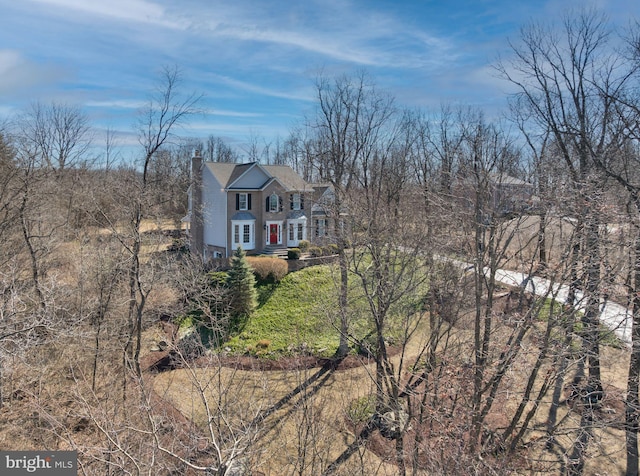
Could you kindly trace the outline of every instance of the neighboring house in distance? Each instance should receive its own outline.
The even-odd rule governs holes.
[[[492,214],[498,217],[508,217],[515,214],[529,213],[535,209],[539,200],[534,193],[534,186],[530,183],[503,173],[489,173],[484,177],[487,194],[487,200],[485,213]],[[476,184],[469,179],[458,181],[456,194],[461,198],[464,205],[467,210],[473,210],[474,206]]]
[[[289,166],[263,165],[255,162],[242,164],[205,162],[197,150],[192,160],[192,182],[189,192],[189,214],[185,217],[191,249],[205,260],[230,256],[238,246],[251,253],[258,253],[268,247],[297,247],[302,240],[311,240],[311,217],[315,192],[313,186],[307,183]]]
[[[491,174],[489,180],[489,184],[491,192],[492,207],[501,215],[509,215],[515,213],[523,213],[531,210],[534,206],[537,199],[534,195],[534,188],[532,184],[523,180],[504,174]]]

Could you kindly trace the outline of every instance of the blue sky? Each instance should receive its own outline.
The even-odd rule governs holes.
[[[34,101],[70,103],[82,107],[97,130],[109,128],[117,131],[122,145],[135,143],[133,132],[137,109],[142,105],[163,66],[178,66],[182,72],[184,90],[204,94],[203,113],[193,118],[181,134],[205,138],[213,133],[241,149],[243,144],[257,139],[261,143],[282,139],[314,108],[314,80],[321,71],[328,76],[365,69],[380,88],[390,91],[400,105],[436,110],[442,102],[479,106],[493,116],[503,107],[509,86],[497,78],[491,67],[498,54],[508,54],[507,39],[517,40],[519,28],[531,20],[546,22],[558,19],[568,8],[586,5],[585,1],[569,0],[412,0],[317,0],[253,1],[180,0],[0,0],[0,119],[11,117]],[[639,0],[600,0],[590,4],[607,13],[612,23],[627,26],[632,18],[640,18]]]

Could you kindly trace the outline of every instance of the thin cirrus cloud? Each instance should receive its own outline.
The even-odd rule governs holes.
[[[277,15],[257,19],[251,9],[216,8],[201,4],[179,10],[146,0],[113,0],[108,2],[79,0],[30,0],[43,6],[59,8],[76,14],[79,18],[96,17],[114,22],[135,22],[144,27],[161,27],[177,30],[192,30],[198,37],[208,37],[213,40],[230,39],[240,43],[254,43],[288,48],[301,54],[311,53],[318,56],[320,61],[333,60],[363,66],[400,68],[436,65],[453,60],[454,47],[441,38],[410,28],[380,14],[368,14],[360,7],[346,3],[337,16],[332,10],[313,4],[301,14],[302,18],[296,21]],[[394,47],[388,50],[391,43]]]
[[[215,20],[201,26],[213,38],[224,38],[261,44],[271,44],[290,48],[305,53],[311,53],[325,58],[363,66],[399,68],[409,66],[414,67],[426,64],[435,64],[453,60],[455,47],[446,39],[399,23],[395,20],[374,15],[367,16],[361,11],[342,12],[344,18],[338,18],[326,12],[318,12],[318,17],[311,28],[306,22],[294,22],[276,25],[255,22],[249,17],[236,16],[225,21]],[[323,24],[331,25],[323,29]],[[325,17],[330,16],[331,22]]]
[[[282,30],[273,30],[232,26],[222,26],[213,31],[217,36],[233,38],[237,40],[265,43],[279,44],[337,60],[368,66],[380,66],[389,63],[389,58],[382,56],[372,49],[355,45],[355,41],[345,43],[344,38],[339,40],[331,35],[317,35],[301,32]]]
[[[132,109],[136,110],[141,108],[145,106],[146,102],[141,100],[127,100],[117,99],[115,100],[110,100],[100,101],[90,100],[85,102],[86,107],[106,108],[121,109]]]
[[[453,0],[449,2],[402,0],[305,0],[299,3],[288,0],[180,0],[24,0],[5,3],[0,40],[0,94],[4,95],[0,118],[10,110],[18,110],[33,99],[45,102],[54,99],[81,103],[102,128],[108,124],[121,132],[131,126],[138,110],[146,104],[162,65],[177,66],[183,74],[182,91],[204,93],[203,113],[192,134],[221,132],[239,142],[248,130],[281,134],[292,122],[308,113],[316,100],[313,81],[317,75],[337,75],[365,69],[380,88],[389,91],[403,105],[426,108],[444,101],[499,108],[509,91],[490,66],[497,52],[507,49],[506,37],[517,37],[519,27],[534,18],[546,23],[563,4],[579,5],[580,0],[543,0],[536,2]],[[638,0],[597,0],[601,9],[638,15]]]
[[[30,0],[44,7],[56,7],[75,14],[80,22],[84,18],[99,18],[103,21],[136,23],[143,28],[159,27],[195,33],[196,38],[206,41],[207,37],[216,44],[218,40],[233,40],[239,43],[251,43],[289,48],[300,55],[312,53],[323,61],[329,60],[369,67],[415,67],[441,64],[445,61],[451,61],[453,48],[444,40],[407,27],[383,16],[364,13],[361,8],[342,8],[339,17],[322,8],[316,7],[304,12],[304,17],[300,22],[277,16],[256,19],[249,9],[230,9],[230,12],[198,3],[194,8],[177,9],[146,0],[114,0],[109,2],[78,0]],[[157,36],[157,31],[150,31],[155,42],[161,42],[162,38]],[[392,43],[396,45],[390,52],[387,46]]]
[[[111,0],[107,2],[96,0],[92,1],[82,0],[30,0],[35,3],[45,6],[61,8],[68,11],[73,11],[80,15],[102,17],[114,20],[145,23],[171,28],[180,29],[186,28],[188,24],[168,16],[164,7],[156,3],[145,0]]]
[[[251,112],[245,112],[229,110],[211,109],[203,111],[204,114],[214,116],[232,117],[241,118],[250,118],[263,117],[264,115],[263,113]]]
[[[228,76],[212,73],[208,76],[212,81],[226,85],[236,90],[253,93],[263,96],[300,101],[311,101],[314,99],[311,94],[306,94],[299,92],[286,91],[259,85],[255,83],[236,79]]]

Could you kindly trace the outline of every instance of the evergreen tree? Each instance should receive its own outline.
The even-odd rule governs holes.
[[[246,259],[246,254],[242,247],[238,247],[231,261],[231,268],[228,273],[228,283],[230,298],[230,334],[240,330],[243,325],[257,306],[257,295],[255,287],[255,278],[251,268]]]

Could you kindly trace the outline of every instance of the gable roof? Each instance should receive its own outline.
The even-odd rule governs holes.
[[[287,191],[302,191],[312,189],[290,166],[276,165],[261,165],[255,162],[242,164],[210,162],[203,163],[225,189],[229,188],[255,167],[259,168],[266,175],[266,181],[256,188],[263,188],[276,179]]]
[[[235,166],[229,180],[225,185],[228,187],[229,186],[238,180],[253,167],[256,163],[248,163],[244,164],[234,164]]]
[[[496,184],[509,185],[513,185],[532,186],[532,184],[526,181],[517,178],[512,176],[505,173],[490,173],[489,176],[491,181]]]
[[[314,187],[314,202],[312,206],[312,214],[318,214],[325,215],[331,206],[331,205],[335,203],[335,196],[333,187],[329,185],[323,184],[315,184]]]
[[[223,187],[227,188],[226,187],[235,171],[237,164],[228,163],[212,162],[204,162],[203,166],[207,168]]]
[[[266,165],[262,166],[271,176],[275,178],[289,191],[303,191],[311,188],[291,167],[280,165]]]

